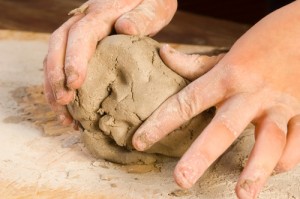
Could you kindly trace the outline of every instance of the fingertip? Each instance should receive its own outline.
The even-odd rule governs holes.
[[[239,180],[235,188],[235,191],[238,198],[245,199],[253,199],[257,198],[259,185],[258,181],[254,181],[249,179],[239,179]]]
[[[146,133],[143,132],[143,133],[136,132],[133,137],[132,140],[133,147],[138,151],[143,151],[149,148],[151,144],[149,143]]]
[[[133,144],[134,148],[138,151],[143,151],[147,148],[146,147],[145,143],[142,142],[138,140],[136,141],[134,141]]]
[[[138,28],[134,22],[129,19],[131,18],[128,18],[122,17],[118,19],[115,24],[115,28],[116,32],[120,34],[133,35],[140,35]]]
[[[73,81],[70,83],[68,83],[67,87],[68,85],[68,88],[72,89],[76,90],[74,89],[79,89],[83,83],[83,81],[79,79],[75,81]]]
[[[135,133],[132,138],[132,144],[134,148],[138,151],[141,151],[143,147],[141,145],[140,147],[140,142],[138,134],[138,132],[135,132]]]
[[[178,165],[176,166],[173,174],[175,181],[181,188],[185,189],[189,189],[195,184],[194,180],[191,180],[192,175],[193,171],[192,172],[191,168],[181,166],[180,164],[176,164]]]
[[[178,68],[177,64],[178,60],[178,56],[179,52],[177,51],[168,44],[163,44],[165,45],[162,45],[159,51],[160,56],[163,62],[169,67],[176,72],[178,72]]]
[[[163,44],[161,47],[159,52],[161,56],[165,57],[166,55],[176,53],[177,51],[168,44]]]
[[[240,199],[253,199],[256,197],[254,196],[253,196],[248,192],[244,189],[237,185],[235,189],[236,196]]]
[[[171,21],[172,18],[175,13],[177,6],[177,0],[172,0],[154,1],[149,0],[145,1],[140,1],[140,4],[130,11],[122,15],[119,19],[118,23],[123,25],[117,25],[115,28],[122,32],[120,33],[146,35],[152,36],[154,35]],[[130,30],[131,27],[136,29],[134,31]],[[125,20],[122,22],[120,21]]]

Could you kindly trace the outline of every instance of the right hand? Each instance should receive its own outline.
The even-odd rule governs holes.
[[[44,88],[46,97],[52,108],[58,115],[59,120],[65,125],[71,124],[73,120],[71,116],[68,112],[65,105],[72,101],[74,97],[74,90],[80,88],[84,81],[86,74],[88,61],[92,56],[96,48],[97,42],[109,35],[113,28],[120,34],[139,35],[147,35],[151,36],[155,34],[170,22],[177,8],[177,0],[89,0],[73,13],[74,15],[53,33],[50,38],[48,53],[44,62],[44,70],[45,74],[44,81]]]

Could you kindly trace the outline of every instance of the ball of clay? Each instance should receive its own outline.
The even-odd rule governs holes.
[[[78,120],[86,131],[86,134],[90,135],[88,139],[84,139],[88,148],[96,154],[100,153],[97,145],[97,141],[89,134],[96,135],[101,135],[99,139],[109,139],[113,147],[122,147],[127,150],[134,150],[131,143],[132,136],[139,126],[150,116],[153,111],[169,97],[185,87],[189,82],[168,68],[161,60],[158,53],[160,44],[150,38],[144,37],[117,35],[107,37],[100,42],[94,55],[89,63],[86,79],[82,87],[77,90],[75,99],[68,107],[74,119]],[[180,157],[186,150],[212,118],[213,112],[204,112],[191,120],[167,136],[148,150],[147,153],[161,154],[173,157]],[[99,144],[104,144],[99,140]]]

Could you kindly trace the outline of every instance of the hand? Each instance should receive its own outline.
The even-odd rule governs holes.
[[[229,52],[213,67],[213,59],[201,56],[191,55],[184,55],[173,50],[167,46],[161,47],[160,54],[165,63],[177,73],[189,79],[194,81],[181,91],[164,102],[136,132],[133,138],[133,144],[136,149],[141,151],[148,148],[188,120],[210,107],[216,106],[217,110],[215,116],[211,122],[186,152],[176,166],[174,173],[175,180],[182,188],[190,188],[213,162],[227,149],[251,121],[256,125],[255,134],[256,142],[253,148],[246,166],[237,183],[236,190],[238,198],[256,198],[274,169],[278,171],[283,171],[293,168],[300,160],[300,54],[300,12],[300,0],[295,2],[274,12],[259,22],[237,41]]]
[[[177,8],[177,0],[89,0],[79,8],[70,12],[73,16],[53,33],[50,38],[48,53],[44,62],[45,79],[45,95],[53,110],[59,114],[59,120],[66,125],[72,123],[72,118],[64,105],[68,104],[74,97],[74,89],[78,88],[83,84],[86,74],[88,62],[95,50],[97,42],[109,34],[114,27],[117,33],[136,35],[153,35],[170,22]]]

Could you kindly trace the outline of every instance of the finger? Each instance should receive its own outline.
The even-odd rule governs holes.
[[[288,124],[288,129],[287,140],[284,151],[275,169],[275,172],[279,173],[280,172],[284,172],[289,170],[296,166],[300,161],[300,153],[298,149],[299,149],[300,141],[300,115],[297,115],[290,120]]]
[[[220,54],[216,56],[210,56],[194,54],[190,55],[177,51],[169,46],[170,45],[163,45],[160,50],[160,55],[165,64],[169,67],[174,71],[185,78],[191,80],[193,80],[199,77],[210,70],[213,67],[222,59],[225,54]]]
[[[257,113],[259,108],[255,98],[243,94],[243,95],[234,96],[219,107],[215,116],[211,122],[194,142],[179,161],[174,171],[174,177],[177,184],[183,188],[191,188],[195,183],[203,174],[208,168],[221,154],[225,152],[228,148],[253,119]]]
[[[141,4],[131,11],[122,15],[116,22],[115,27],[116,31],[119,33],[133,35],[148,35],[152,36],[156,34],[160,30],[170,22],[176,11],[177,7],[177,0],[144,0]]]
[[[73,121],[72,117],[71,116],[67,110],[66,107],[61,105],[57,103],[55,98],[50,84],[48,80],[48,78],[46,78],[47,73],[47,69],[46,65],[47,59],[45,59],[44,64],[44,71],[45,75],[44,82],[44,90],[45,96],[53,111],[58,114],[58,120],[64,125],[68,125],[72,123]]]
[[[260,121],[256,127],[256,141],[246,165],[237,183],[236,189],[236,193],[239,198],[257,198],[258,194],[261,190],[271,174],[279,159],[283,151],[285,145],[286,137],[285,129],[282,129],[278,124],[278,122],[274,118],[278,117],[275,115],[268,115]],[[284,119],[283,121],[288,121]]]
[[[113,25],[117,19],[124,13],[136,7],[142,0],[133,0],[128,3],[128,0],[120,0],[118,1],[104,1],[100,4],[99,2],[91,3],[86,11],[87,15],[79,21],[72,26],[69,31],[66,53],[65,62],[65,71],[67,78],[67,83],[68,87],[72,89],[76,89],[80,87],[85,79],[88,61],[93,54],[96,48],[97,42],[110,33]]]
[[[218,70],[213,70],[193,82],[182,90],[165,101],[141,126],[136,132],[133,137],[133,145],[138,150],[144,150],[150,147],[155,143],[193,117],[224,99],[227,93],[227,89],[229,88],[229,78],[226,78],[226,74],[217,69]]]
[[[45,78],[48,78],[49,83],[54,96],[56,101],[57,102],[63,105],[69,103],[73,98],[74,93],[67,88],[66,85],[65,75],[63,67],[64,67],[64,59],[66,47],[67,42],[68,32],[71,26],[83,17],[83,15],[78,15],[71,18],[53,33],[50,38],[49,43],[49,47],[48,51],[46,67],[47,67],[47,72]]]

